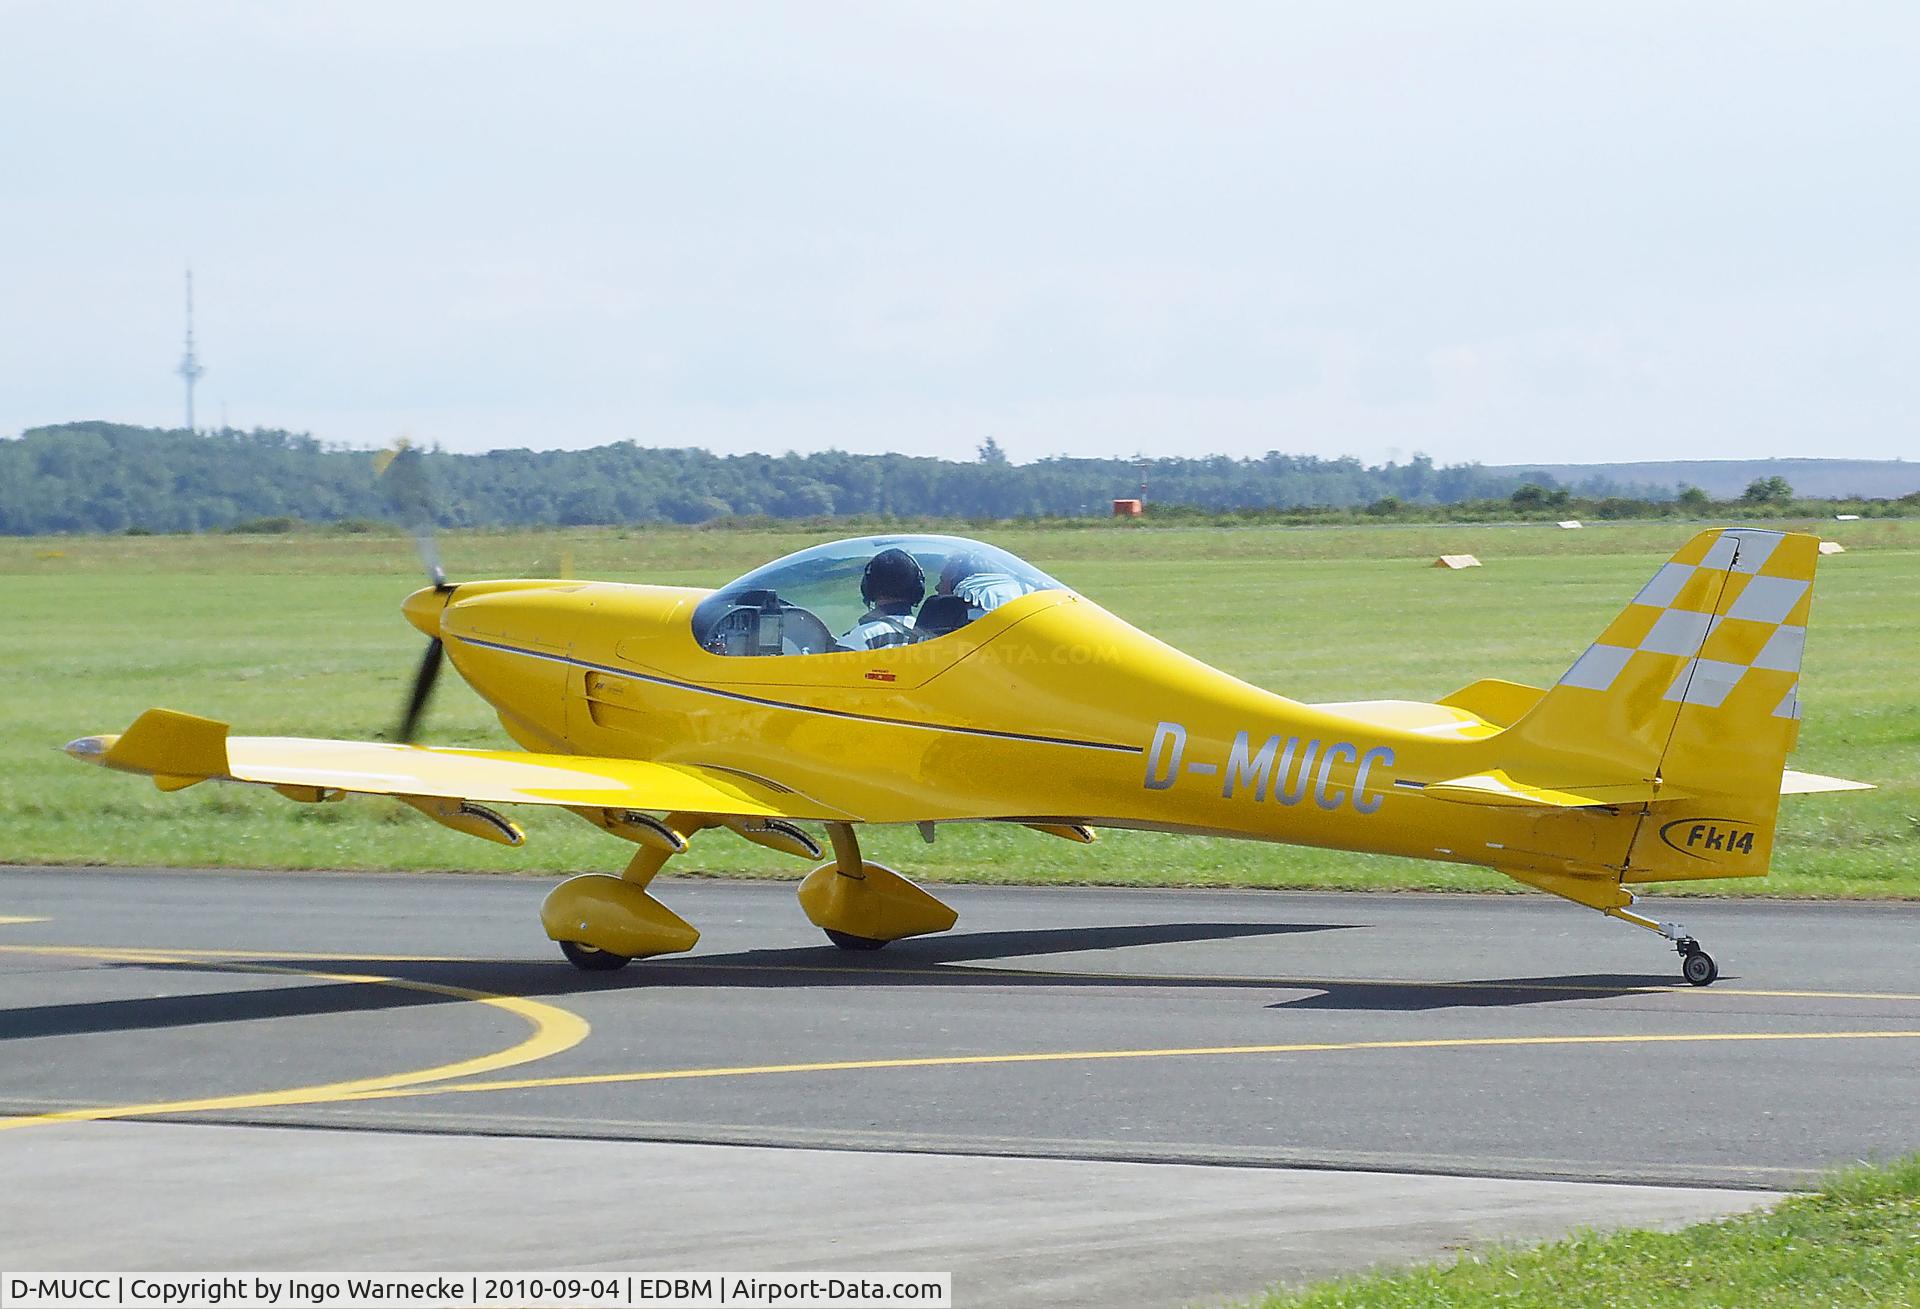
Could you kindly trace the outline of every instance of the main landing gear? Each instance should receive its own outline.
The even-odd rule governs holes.
[[[577,968],[589,972],[605,972],[616,971],[632,961],[632,956],[617,954],[573,941],[559,941],[562,954]]]
[[[815,860],[824,852],[804,831],[781,819],[742,820],[673,813],[663,820],[621,811],[590,810],[581,814],[606,830],[641,845],[620,877],[586,873],[556,885],[542,907],[543,926],[570,963],[584,972],[613,972],[637,958],[688,951],[697,943],[700,933],[650,894],[648,888],[668,859],[686,848],[689,836],[707,827],[726,826],[759,845]],[[817,866],[799,886],[799,901],[809,920],[843,951],[875,951],[902,937],[945,931],[957,921],[955,911],[898,873],[863,858],[852,826],[829,822],[834,860]]]
[[[840,949],[848,951],[876,951],[898,938],[948,931],[957,919],[956,911],[893,870],[863,859],[853,827],[842,822],[827,824],[834,855],[833,862],[820,865],[800,884],[799,899],[806,916]]]

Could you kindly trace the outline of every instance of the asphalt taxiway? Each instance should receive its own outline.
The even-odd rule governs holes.
[[[600,1214],[624,1244],[578,1251],[601,1265],[825,1267],[845,1255],[921,1269],[972,1257],[990,1286],[1033,1286],[1049,1249],[1063,1302],[1141,1285],[1148,1267],[1183,1270],[1164,1302],[1589,1223],[1671,1222],[1733,1210],[1838,1164],[1920,1148],[1920,906],[1716,901],[1666,904],[1721,960],[1721,981],[1691,989],[1656,937],[1543,898],[950,887],[940,891],[961,913],[954,932],[862,956],[838,953],[804,921],[788,884],[663,880],[656,894],[705,933],[697,952],[601,976],[575,973],[540,935],[536,912],[548,882],[531,878],[4,868],[0,886],[0,1167],[49,1182],[34,1202],[0,1198],[0,1260],[62,1266],[87,1254],[81,1212],[139,1205],[144,1183],[123,1184],[115,1199],[57,1181],[104,1167],[185,1187],[217,1218],[226,1171],[257,1177],[311,1158],[359,1161],[310,1178],[320,1193],[358,1189],[363,1218],[427,1183],[485,1194],[487,1161],[505,1185],[495,1213],[543,1193],[583,1240]],[[354,1253],[290,1212],[283,1230],[255,1218],[256,1266],[354,1266]],[[387,1264],[450,1267],[508,1247],[469,1225],[464,1260],[414,1208],[381,1228],[415,1235]],[[158,1202],[112,1226],[164,1267],[166,1221],[183,1213]]]

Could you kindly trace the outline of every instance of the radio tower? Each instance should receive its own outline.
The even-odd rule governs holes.
[[[189,265],[186,271],[186,323],[184,352],[176,373],[184,380],[186,428],[190,432],[194,430],[194,385],[205,371],[196,357],[193,330],[193,297],[191,269]]]

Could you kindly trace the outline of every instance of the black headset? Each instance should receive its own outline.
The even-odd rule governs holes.
[[[916,606],[925,595],[925,576],[921,565],[910,553],[896,547],[880,551],[867,562],[862,573],[860,591],[863,602],[871,606],[877,603],[876,592]]]

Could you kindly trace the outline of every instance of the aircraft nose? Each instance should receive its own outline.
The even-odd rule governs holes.
[[[408,622],[430,637],[439,637],[442,614],[454,588],[425,587],[409,595],[403,602],[401,609]]]

